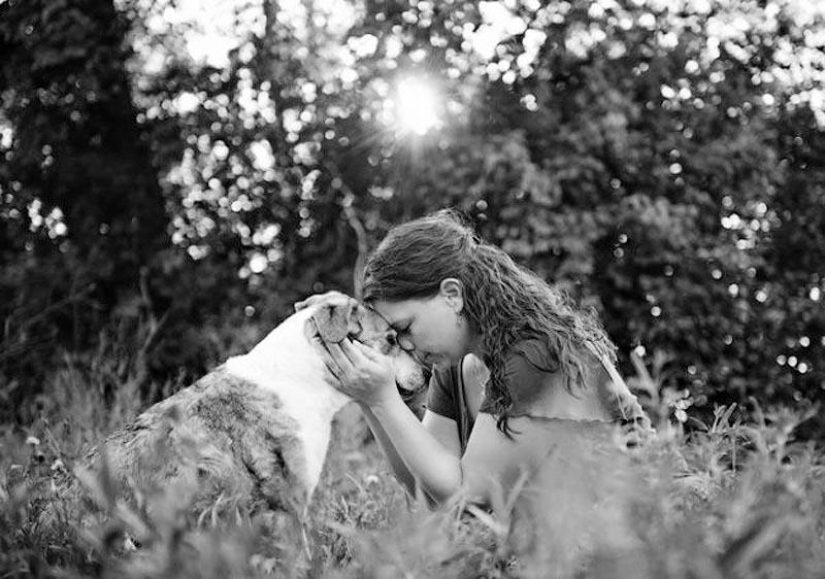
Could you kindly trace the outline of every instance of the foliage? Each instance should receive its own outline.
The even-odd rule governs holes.
[[[306,544],[288,521],[236,511],[232,497],[202,513],[190,513],[179,490],[143,496],[144,510],[83,502],[61,490],[81,450],[124,423],[144,406],[244,348],[289,313],[295,299],[330,288],[356,292],[353,276],[362,258],[392,224],[449,205],[464,210],[484,236],[600,314],[664,433],[662,447],[639,460],[649,486],[620,495],[633,506],[636,542],[629,553],[600,552],[589,562],[588,577],[612,577],[619,565],[628,577],[814,577],[822,573],[824,515],[822,458],[799,439],[823,440],[825,425],[813,410],[825,397],[825,207],[822,15],[800,0],[748,0],[732,3],[639,1],[491,2],[374,0],[293,2],[238,0],[226,21],[232,41],[222,61],[196,57],[190,44],[205,24],[179,20],[177,0],[0,0],[0,273],[0,576],[350,576],[531,577],[541,571],[512,559],[508,531],[484,518],[429,511],[405,499],[356,414],[344,413],[310,519],[312,556],[298,560]],[[439,90],[441,127],[420,134],[398,126],[395,86],[408,75],[424,78]],[[686,458],[690,477],[672,478],[674,446]],[[86,482],[107,498],[106,478]]]
[[[375,442],[365,442],[367,429],[355,405],[343,409],[336,420],[329,457],[305,526],[307,540],[291,521],[266,513],[253,516],[239,508],[244,498],[227,496],[199,513],[189,508],[186,488],[134,488],[120,495],[105,475],[84,478],[83,491],[67,483],[78,458],[88,446],[129,421],[145,405],[134,380],[111,392],[110,375],[131,364],[114,344],[94,358],[85,372],[82,364],[69,360],[50,378],[46,391],[29,413],[35,417],[28,428],[4,426],[0,432],[0,571],[4,577],[168,577],[393,577],[397,576],[514,578],[547,576],[548,566],[534,567],[531,559],[514,559],[505,506],[494,512],[496,520],[479,512],[475,517],[452,510],[432,512],[406,496],[388,472]],[[794,441],[794,428],[806,417],[790,411],[764,412],[757,422],[745,423],[736,407],[717,408],[713,420],[686,439],[671,416],[667,393],[660,393],[660,441],[635,459],[642,486],[622,486],[617,500],[626,501],[632,511],[632,541],[621,549],[598,549],[582,569],[556,568],[557,576],[615,577],[620,570],[622,576],[667,578],[770,577],[817,578],[823,566],[824,466],[810,445]],[[571,504],[563,527],[576,534],[580,516],[599,511],[590,502]],[[616,523],[604,517],[606,527]]]
[[[155,330],[134,343],[146,353],[143,388],[181,374],[193,378],[215,361],[209,335],[231,344],[238,324],[270,327],[287,314],[296,299],[331,287],[354,292],[352,271],[391,224],[449,205],[466,211],[483,235],[599,313],[622,351],[662,352],[668,361],[665,379],[692,393],[691,415],[707,420],[715,404],[746,403],[750,398],[806,408],[823,400],[825,217],[823,112],[821,108],[822,14],[797,1],[740,2],[718,5],[701,2],[409,2],[398,0],[317,3],[237,2],[227,24],[232,43],[218,62],[196,56],[190,45],[204,24],[180,19],[173,0],[85,2],[7,0],[0,5],[0,46],[3,52],[0,155],[0,310],[5,324],[0,353],[3,388],[14,408],[39,391],[50,364],[65,352],[93,352],[101,335],[151,322]],[[427,79],[442,96],[441,127],[422,134],[401,130],[392,106],[396,84],[411,75]],[[805,425],[809,437],[820,438],[825,428],[816,417]]]

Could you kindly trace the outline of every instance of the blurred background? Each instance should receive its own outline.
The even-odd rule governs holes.
[[[825,2],[817,0],[508,0],[487,2],[360,0],[0,0],[0,421],[25,424],[34,418],[43,393],[66,371],[115,391],[128,381],[150,396],[184,385],[226,357],[250,346],[291,312],[294,300],[333,288],[353,294],[359,264],[391,225],[447,206],[464,210],[483,236],[599,314],[619,348],[623,372],[634,377],[641,365],[674,396],[673,413],[688,426],[712,419],[715,405],[737,403],[748,409],[782,406],[808,412],[825,397]],[[802,425],[799,436],[825,442],[825,420],[815,416]]]

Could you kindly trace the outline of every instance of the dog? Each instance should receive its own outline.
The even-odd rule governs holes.
[[[232,358],[190,386],[149,408],[127,427],[115,433],[88,454],[80,469],[105,469],[111,479],[138,489],[166,489],[176,486],[184,490],[189,506],[202,511],[227,496],[242,497],[252,512],[262,509],[289,512],[300,516],[306,508],[319,481],[330,440],[333,416],[351,400],[335,388],[335,380],[311,345],[319,335],[326,343],[354,339],[391,358],[399,390],[413,393],[426,387],[424,369],[396,344],[395,333],[383,318],[342,293],[316,302],[288,317],[249,352]]]

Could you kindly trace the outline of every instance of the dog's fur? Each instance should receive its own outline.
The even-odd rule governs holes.
[[[224,496],[245,496],[251,508],[297,511],[305,507],[318,482],[325,459],[334,416],[350,399],[332,386],[335,380],[310,342],[319,335],[331,343],[350,337],[392,358],[398,387],[407,391],[424,387],[423,369],[395,343],[393,331],[383,319],[350,298],[336,297],[313,305],[292,315],[245,355],[236,356],[189,387],[148,409],[126,428],[112,435],[87,457],[86,464],[105,463],[113,479],[142,489],[175,485],[190,492],[190,505],[204,507]]]

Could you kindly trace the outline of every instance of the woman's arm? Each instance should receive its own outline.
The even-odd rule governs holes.
[[[441,505],[449,502],[460,494],[470,502],[486,504],[491,504],[508,492],[509,488],[518,477],[520,465],[529,466],[531,454],[530,449],[501,433],[497,428],[495,418],[489,414],[479,412],[463,458],[459,458],[460,449],[455,448],[451,450],[438,440],[438,428],[452,423],[453,432],[456,432],[454,421],[432,414],[431,420],[438,425],[435,432],[431,432],[420,423],[397,396],[397,400],[388,399],[370,408],[371,415],[386,436],[388,445],[392,447],[413,481],[413,490],[416,482],[434,503]],[[455,433],[454,445],[458,448],[458,437]]]
[[[395,385],[395,379],[391,361],[385,356],[359,343],[346,340],[339,343],[312,342],[328,369],[337,379],[335,386],[369,409],[368,419],[378,430],[379,441],[385,449],[390,449],[389,457],[396,468],[402,463],[427,495],[436,503],[443,503],[459,491],[462,481],[461,466],[455,443],[448,443],[449,448],[444,446],[437,436],[422,424],[403,401]],[[431,417],[427,422],[437,434],[446,430],[446,424]],[[409,481],[409,477],[399,468],[404,480]],[[393,449],[401,461],[394,459]]]
[[[448,448],[414,416],[396,393],[396,396],[388,396],[369,405],[369,409],[373,417],[387,437],[388,446],[392,447],[410,474],[413,481],[412,488],[419,487],[435,504],[443,504],[461,490],[462,478],[461,463],[457,452]]]
[[[387,455],[393,469],[407,488],[415,491],[416,483],[435,504],[444,504],[458,496],[462,492],[469,501],[489,503],[500,484],[500,478],[513,463],[513,457],[518,455],[518,445],[497,430],[495,418],[482,412],[478,415],[463,458],[460,457],[460,449],[455,421],[429,413],[421,423],[403,401],[395,385],[391,364],[387,358],[360,344],[344,341],[339,344],[319,345],[319,351],[330,370],[339,380],[338,387],[356,400],[365,408],[368,422]]]
[[[412,474],[396,448],[392,440],[369,406],[359,403],[366,420],[388,460],[393,473],[399,481],[411,495],[416,496],[420,488],[417,477]],[[460,456],[460,444],[455,421],[432,412],[426,411],[421,424],[445,449],[457,458]]]

